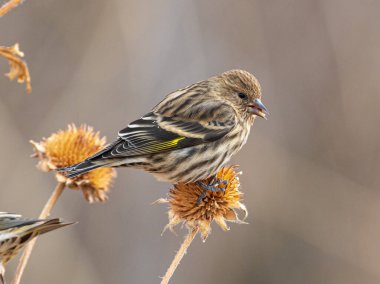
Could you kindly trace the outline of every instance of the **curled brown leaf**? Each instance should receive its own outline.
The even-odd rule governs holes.
[[[29,94],[32,91],[30,74],[27,65],[25,61],[21,59],[24,55],[20,50],[17,43],[10,47],[0,46],[0,55],[7,59],[10,67],[10,71],[4,75],[11,80],[17,79],[20,84],[25,82],[26,86],[26,90]]]

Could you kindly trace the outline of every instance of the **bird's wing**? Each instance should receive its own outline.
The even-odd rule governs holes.
[[[37,219],[24,219],[20,216],[22,215],[6,213],[0,212],[0,231],[9,229],[21,226],[29,225],[34,223],[38,221]]]
[[[198,121],[178,118],[166,117],[152,112],[131,123],[124,129],[119,132],[119,139],[100,152],[89,158],[89,160],[107,159],[129,157],[150,154],[184,148],[214,141],[223,137],[234,127],[236,121],[225,119],[222,121]],[[226,114],[226,118],[230,117]]]

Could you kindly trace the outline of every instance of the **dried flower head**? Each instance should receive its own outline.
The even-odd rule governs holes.
[[[105,137],[100,138],[99,132],[94,132],[92,127],[82,125],[78,128],[73,124],[68,126],[68,130],[60,130],[39,143],[30,141],[33,144],[35,153],[33,156],[39,158],[39,162],[37,166],[39,169],[46,172],[54,170],[57,168],[66,167],[79,162],[101,150],[105,145],[106,141]],[[100,168],[74,178],[67,178],[61,173],[56,173],[56,177],[59,182],[64,182],[70,188],[82,191],[86,200],[90,202],[99,201],[101,202],[107,200],[107,193],[116,174],[115,170],[111,168]]]
[[[238,215],[235,209],[239,209],[245,212],[245,219],[248,213],[244,204],[241,203],[242,194],[239,190],[240,184],[238,176],[240,173],[236,171],[236,166],[223,167],[217,174],[218,179],[228,181],[227,185],[222,184],[218,187],[225,187],[225,191],[207,191],[201,203],[199,203],[199,199],[205,192],[203,188],[196,183],[177,183],[170,191],[167,199],[160,199],[159,203],[169,203],[169,222],[165,229],[168,228],[172,231],[174,226],[181,223],[185,224],[189,229],[198,228],[202,235],[202,239],[205,241],[211,230],[210,226],[213,220],[224,230],[230,230],[225,221],[241,223],[246,223],[239,219]],[[203,182],[207,184],[211,182],[211,177]]]
[[[26,89],[29,94],[32,91],[30,74],[27,66],[26,62],[21,59],[24,55],[20,50],[18,43],[10,47],[0,46],[0,55],[6,58],[9,62],[10,70],[6,75],[10,80],[18,79],[16,80],[20,83],[26,83]]]

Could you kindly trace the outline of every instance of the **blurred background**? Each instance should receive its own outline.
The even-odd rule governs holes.
[[[10,45],[19,42],[31,70],[33,92],[27,96],[23,86],[0,76],[0,182],[0,210],[20,213],[30,217],[37,216],[56,183],[53,175],[40,172],[35,168],[36,160],[29,158],[32,148],[28,141],[32,139],[37,141],[71,122],[91,124],[111,141],[126,124],[147,112],[169,92],[233,68],[247,69],[258,77],[263,88],[263,101],[271,113],[269,121],[257,120],[247,146],[232,160],[243,169],[242,187],[249,212],[248,225],[231,224],[230,232],[223,232],[216,226],[205,244],[197,237],[170,283],[260,283],[310,283],[380,283],[380,79],[379,1],[327,0],[244,1],[212,0],[206,1],[92,0],[40,1],[28,0],[0,20],[0,45]],[[150,204],[167,193],[170,186],[139,170],[121,168],[107,203],[89,205],[79,192],[66,190],[52,214],[80,224],[44,236],[38,241],[22,283],[159,283],[187,231],[178,228],[179,237],[169,232],[159,235],[167,222],[166,206]],[[0,58],[0,73],[8,72],[7,61]],[[7,275],[11,280],[16,263],[15,259],[9,267]]]

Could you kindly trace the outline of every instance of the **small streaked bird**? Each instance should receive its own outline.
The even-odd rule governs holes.
[[[209,177],[214,177],[220,168],[229,160],[231,156],[238,152],[246,142],[252,125],[257,116],[264,118],[269,114],[267,109],[261,101],[261,89],[258,80],[249,72],[241,70],[231,70],[176,91],[169,94],[150,112],[139,119],[134,121],[118,133],[118,139],[96,154],[77,164],[57,170],[65,172],[65,176],[72,178],[100,167],[129,167],[140,168],[155,175],[158,179],[173,183],[184,182],[198,182]],[[206,190],[217,190],[221,181],[214,180],[209,184],[201,184]]]
[[[33,219],[23,219],[20,215],[0,212],[0,283],[5,283],[4,277],[5,265],[31,240],[40,235],[51,231],[72,224],[70,223],[64,223],[59,219],[47,219],[43,220]]]

